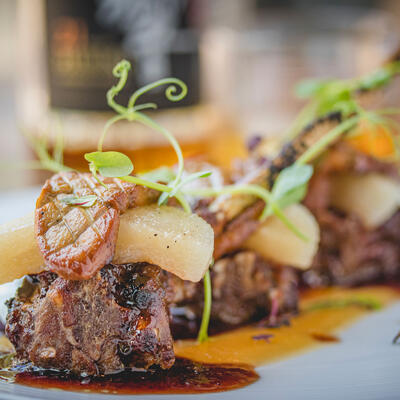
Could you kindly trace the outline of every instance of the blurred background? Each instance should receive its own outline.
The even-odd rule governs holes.
[[[34,188],[47,176],[32,168],[35,156],[31,144],[41,151],[54,149],[62,138],[65,164],[77,168],[85,168],[82,155],[95,148],[104,123],[110,117],[105,96],[107,90],[114,82],[111,71],[116,62],[125,57],[133,63],[133,72],[123,95],[117,99],[123,103],[133,90],[149,82],[168,76],[178,77],[188,83],[189,93],[184,101],[172,104],[166,101],[161,90],[154,90],[143,102],[151,98],[161,107],[151,115],[175,134],[187,155],[207,153],[212,160],[224,165],[228,165],[232,157],[243,155],[243,142],[251,135],[279,135],[285,132],[302,104],[292,93],[296,82],[305,77],[351,77],[368,72],[390,56],[399,46],[400,1],[394,0],[67,0],[0,0],[0,207],[4,212],[11,199],[18,203],[17,188]],[[106,141],[106,148],[123,151],[131,156],[137,172],[175,161],[174,156],[160,135],[136,124],[121,122],[112,129]]]

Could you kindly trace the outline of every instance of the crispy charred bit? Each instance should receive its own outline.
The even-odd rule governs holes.
[[[271,187],[277,176],[283,169],[291,165],[309,148],[336,126],[342,122],[341,112],[335,112],[317,119],[307,126],[304,129],[301,133],[289,142],[285,144],[277,157],[272,162],[269,168],[268,181],[269,187]]]
[[[200,201],[194,210],[214,228],[215,237],[214,258],[217,259],[226,254],[238,249],[241,245],[259,226],[259,218],[265,205],[263,201],[259,200],[252,195],[223,195],[216,198],[213,202],[204,204]],[[259,160],[250,159],[246,164],[242,165],[243,176],[236,179],[235,184],[256,184],[270,189],[278,175],[283,169],[291,165],[310,147],[341,122],[341,113],[333,113],[316,121],[304,129],[302,133],[284,146],[277,156],[271,160],[263,159]]]
[[[35,230],[38,243],[46,265],[50,270],[67,279],[89,279],[106,264],[111,261],[114,253],[119,225],[119,216],[128,208],[153,203],[158,197],[159,193],[152,190],[116,179],[108,178],[103,179],[107,189],[98,183],[90,173],[63,172],[55,175],[46,182],[36,203],[35,222]],[[87,208],[66,204],[62,199],[72,195],[78,196],[97,195],[97,200],[93,206]]]
[[[114,373],[126,368],[148,368],[153,365],[158,365],[165,369],[171,367],[174,362],[173,342],[171,337],[165,291],[162,283],[163,273],[159,267],[143,263],[122,265],[107,265],[90,280],[82,281],[65,280],[51,272],[47,272],[27,277],[15,298],[8,302],[9,312],[7,318],[6,334],[15,347],[17,355],[17,363],[30,362],[39,367],[71,371],[78,374],[96,375]]]

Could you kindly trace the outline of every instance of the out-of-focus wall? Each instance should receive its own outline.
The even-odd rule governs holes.
[[[244,134],[281,134],[289,125],[302,104],[293,97],[293,85],[300,79],[306,77],[349,77],[369,71],[377,65],[394,49],[399,38],[400,0],[197,0],[193,0],[201,10],[195,18],[201,30],[202,51],[200,55],[203,74],[200,79],[204,87],[202,102],[213,102],[219,107],[228,107]],[[28,171],[7,169],[3,167],[33,158],[17,129],[18,123],[15,112],[15,89],[17,81],[22,82],[17,71],[23,71],[28,77],[28,82],[33,82],[39,67],[32,54],[46,64],[47,58],[33,49],[29,44],[19,53],[18,35],[23,31],[32,37],[35,28],[27,22],[32,15],[31,10],[37,4],[45,4],[45,0],[0,0],[0,188],[16,186],[31,182]],[[24,21],[18,32],[17,17],[17,5],[25,5],[23,19],[18,12],[19,22]],[[38,102],[30,100],[26,89],[24,99],[32,112]],[[21,98],[17,104],[21,107]]]
[[[15,22],[16,16],[16,0],[0,0],[0,52],[1,56],[0,67],[0,82],[3,82],[12,78],[12,75],[15,68],[16,48],[16,26]]]
[[[26,185],[29,181],[28,177],[29,173],[21,169],[19,164],[27,157],[28,150],[17,128],[16,112],[15,83],[18,78],[17,71],[17,31],[16,14],[17,2],[14,0],[1,0],[0,3],[0,188],[5,187],[15,187]]]
[[[320,0],[254,0],[246,1],[215,0],[209,29],[206,34],[204,69],[210,70],[206,74],[209,95],[222,106],[227,105],[233,109],[244,134],[281,134],[288,127],[301,106],[301,102],[294,97],[294,85],[303,78],[350,78],[370,72],[388,58],[400,43],[400,1],[358,0]]]

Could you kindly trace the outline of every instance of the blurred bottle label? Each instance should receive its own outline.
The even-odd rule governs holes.
[[[195,1],[179,0],[46,0],[46,8],[48,71],[50,101],[51,107],[87,110],[108,110],[105,95],[107,90],[116,82],[111,73],[113,67],[122,57],[130,60],[133,66],[133,70],[124,93],[119,96],[119,101],[126,102],[130,94],[137,88],[155,80],[170,76],[179,78],[186,82],[189,88],[188,96],[180,103],[169,103],[164,96],[165,88],[157,89],[141,98],[144,103],[150,99],[161,107],[167,107],[197,104],[199,100],[199,68],[197,20]]]

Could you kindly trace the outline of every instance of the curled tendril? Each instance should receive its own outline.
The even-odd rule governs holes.
[[[168,100],[175,102],[182,100],[187,94],[187,86],[184,82],[179,79],[175,78],[164,78],[149,84],[135,91],[129,100],[128,109],[133,109],[138,98],[145,93],[158,87],[165,85],[169,85],[165,91],[165,95]],[[178,90],[178,87],[180,90],[179,94],[175,94]]]
[[[164,78],[149,84],[135,91],[130,97],[127,108],[115,102],[115,98],[124,87],[126,84],[131,66],[130,62],[126,60],[122,60],[113,68],[112,75],[119,79],[118,83],[110,88],[107,93],[107,101],[110,107],[114,109],[117,113],[126,115],[128,119],[134,119],[133,115],[136,110],[142,110],[148,108],[156,109],[157,105],[153,103],[135,106],[137,99],[145,93],[160,86],[169,85],[165,91],[165,95],[168,100],[174,102],[182,100],[187,94],[187,85],[179,79],[175,78]]]
[[[139,111],[147,109],[157,109],[157,105],[154,103],[144,103],[146,104],[141,104],[137,106],[134,107],[134,109],[135,111]]]
[[[110,88],[107,93],[107,101],[110,107],[114,109],[117,113],[122,114],[127,112],[127,108],[115,102],[114,98],[123,89],[126,84],[128,77],[129,72],[131,69],[131,65],[129,61],[125,60],[121,60],[118,64],[115,65],[112,72],[115,77],[119,78],[118,83]]]
[[[121,60],[113,69],[113,75],[119,79],[118,83],[110,88],[107,94],[107,101],[109,106],[119,114],[108,120],[104,127],[103,131],[98,143],[98,150],[102,151],[104,141],[107,133],[112,125],[120,120],[137,121],[161,133],[170,142],[176,153],[178,160],[178,169],[176,179],[170,184],[174,186],[178,185],[181,179],[184,168],[184,163],[182,151],[177,141],[170,132],[139,111],[147,109],[157,109],[156,103],[148,103],[135,105],[138,98],[145,93],[160,86],[169,85],[165,91],[165,95],[168,100],[175,102],[182,100],[186,95],[188,90],[186,84],[178,78],[165,78],[149,84],[135,91],[131,96],[126,107],[115,102],[115,98],[126,84],[131,66],[130,62],[126,60]],[[168,196],[161,197],[164,202]]]

